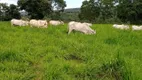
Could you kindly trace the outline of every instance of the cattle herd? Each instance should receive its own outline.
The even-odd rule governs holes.
[[[49,23],[49,25],[57,26],[60,25],[64,25],[64,22],[63,21],[51,20],[48,22],[45,20],[41,20],[31,19],[30,21],[26,21],[19,19],[21,20],[16,19],[12,19],[11,22],[11,26],[21,26],[19,27],[23,26],[27,26],[30,25],[30,27],[46,28],[47,28]],[[90,28],[92,25],[93,24],[89,23],[84,22],[84,23],[72,21],[68,23],[68,34],[70,34],[73,30],[76,31],[77,31],[81,32],[85,34],[96,34],[96,31]],[[123,25],[114,24],[113,27],[119,29],[123,30],[127,30],[131,28],[127,25],[121,24]],[[139,26],[133,25],[132,28],[133,32],[135,30],[142,30],[142,26]]]
[[[127,25],[121,24],[123,25],[114,24],[113,27],[119,29],[123,30],[127,30],[131,28]],[[134,31],[138,30],[142,30],[142,25],[140,26],[132,25],[132,30]]]
[[[51,20],[48,22],[45,20],[40,20],[32,19],[29,21],[20,20],[16,19],[12,19],[11,22],[11,26],[21,26],[19,27],[23,26],[27,26],[30,25],[30,27],[46,28],[47,28],[49,23],[49,25],[57,26],[60,25],[64,25],[64,22],[63,21]],[[72,21],[71,22],[70,21],[68,25],[69,29],[68,27],[69,31],[68,34],[69,34],[74,30],[75,31],[79,31],[85,34],[97,34],[95,33],[97,32],[89,27],[93,25],[90,23],[84,23]]]

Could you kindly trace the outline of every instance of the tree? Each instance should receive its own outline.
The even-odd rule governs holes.
[[[13,18],[19,19],[20,17],[20,15],[19,10],[17,6],[12,4],[9,6],[8,5],[4,3],[0,3],[0,20],[5,21],[11,20]]]
[[[82,5],[81,8],[81,13],[79,15],[80,19],[88,19],[90,21],[94,21],[100,19],[98,20],[103,19],[100,21],[104,20],[105,21],[107,19],[114,17],[115,14],[114,9],[114,0],[88,0],[90,1],[85,0]]]
[[[51,18],[55,20],[61,20],[61,14],[64,10],[64,9],[66,6],[66,2],[63,0],[53,0],[52,3],[54,11],[53,12],[51,15]]]
[[[21,10],[26,10],[27,11],[29,16],[31,16],[31,18],[40,19],[41,19],[47,15],[48,15],[52,14],[54,7],[52,6],[57,6],[55,7],[59,9],[59,10],[63,10],[65,6],[65,1],[63,0],[18,0],[18,4]],[[54,5],[53,4],[54,2]]]
[[[9,14],[11,18],[20,19],[21,18],[19,10],[17,6],[13,4],[12,3],[9,7],[9,9],[8,14]]]
[[[99,17],[100,8],[98,7],[98,3],[97,3],[93,0],[87,1],[87,0],[83,2],[81,7],[81,11],[79,15],[79,18],[82,19],[86,19],[90,21],[91,21],[95,20],[98,15]]]
[[[86,19],[91,21],[93,20],[97,21],[101,23],[105,22],[106,23],[110,23],[111,21],[111,23],[116,21],[117,22],[122,22],[127,23],[125,22],[136,23],[141,23],[142,21],[142,0],[88,0],[90,1],[86,0],[85,0],[82,5],[81,8],[81,13],[79,14],[79,18],[82,19]]]
[[[6,3],[0,3],[0,20],[4,21],[5,20],[7,19],[7,15],[9,14],[7,14],[9,10],[9,8]]]
[[[138,23],[142,22],[142,1],[141,0],[133,1],[129,1],[121,0],[121,3],[120,1],[118,7],[117,5],[118,18],[120,18],[123,22]]]
[[[53,7],[53,8],[60,12],[63,12],[65,7],[66,7],[66,2],[63,0],[54,0],[52,1]]]

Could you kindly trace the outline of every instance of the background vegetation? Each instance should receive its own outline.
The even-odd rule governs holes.
[[[87,19],[87,20],[96,22],[101,23],[127,23],[138,24],[142,23],[142,1],[140,0],[91,0],[87,1],[88,0],[84,1],[81,7],[81,13],[79,14],[81,19]]]
[[[22,17],[24,19],[28,18],[31,19],[44,19],[51,20],[49,19],[68,21],[72,21],[70,20],[79,21],[83,21],[95,23],[117,23],[136,24],[141,24],[142,22],[142,1],[140,0],[87,0],[83,1],[81,8],[68,9],[64,9],[66,6],[66,2],[63,0],[18,0],[18,6],[12,5],[8,6],[8,5],[1,3],[0,6],[1,10],[0,11],[0,20],[4,21],[6,20],[10,20],[13,18],[18,18],[18,19]],[[21,15],[20,17],[19,13],[19,10],[25,10],[28,14],[25,16]]]

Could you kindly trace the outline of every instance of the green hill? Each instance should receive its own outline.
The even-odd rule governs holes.
[[[64,13],[65,12],[80,12],[80,8],[68,8],[70,9],[65,9]]]

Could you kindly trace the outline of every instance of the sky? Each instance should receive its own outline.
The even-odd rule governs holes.
[[[83,0],[65,0],[67,5],[66,9],[67,8],[77,8],[81,7],[82,3],[82,1],[85,1]],[[0,0],[0,3],[4,3],[13,4],[17,4],[17,0]]]

